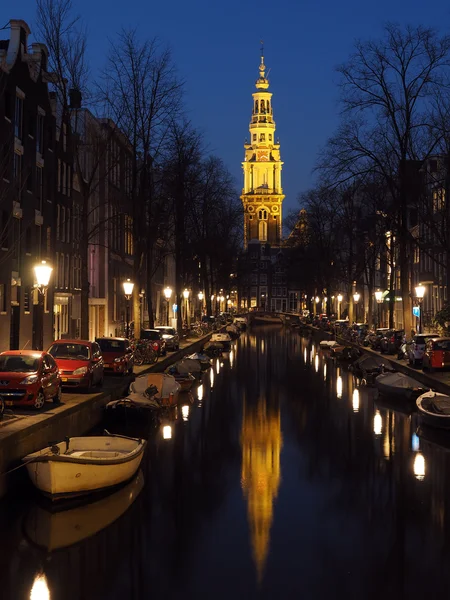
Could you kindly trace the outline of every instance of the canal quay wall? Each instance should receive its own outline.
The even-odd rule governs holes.
[[[309,325],[304,328],[310,331],[316,341],[329,340],[335,340],[343,345],[356,347],[365,353],[382,357],[390,364],[392,368],[413,378],[434,391],[446,394],[450,394],[450,372],[444,372],[435,374],[429,374],[410,366],[403,361],[397,359],[392,356],[380,353],[367,347],[356,344],[333,334],[314,327]]]
[[[122,396],[127,390],[129,384],[134,378],[130,376],[121,378],[117,376],[107,378],[106,389],[93,394],[63,394],[63,401],[61,405],[54,405],[48,404],[48,408],[36,413],[20,413],[9,419],[6,414],[4,420],[0,422],[0,497],[4,496],[15,483],[15,469],[20,466],[23,457],[44,447],[48,446],[50,442],[64,440],[65,436],[72,437],[84,435],[98,425],[104,417],[104,409],[107,403]],[[154,372],[162,372],[169,366],[182,358],[188,353],[199,351],[210,338],[212,333],[182,347],[177,351],[169,354],[150,367],[138,368],[135,375]]]

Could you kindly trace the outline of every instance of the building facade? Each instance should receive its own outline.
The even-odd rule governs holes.
[[[55,194],[57,170],[56,120],[47,82],[50,78],[47,68],[47,49],[43,44],[33,43],[30,52],[28,42],[30,30],[27,24],[20,20],[10,20],[10,37],[0,41],[0,219],[0,350],[45,347],[53,340],[53,290],[49,289],[44,298],[44,309],[41,313],[33,266],[42,260],[53,261],[55,233],[54,223],[56,200]]]

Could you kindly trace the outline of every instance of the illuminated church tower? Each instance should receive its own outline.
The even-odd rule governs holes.
[[[259,77],[256,82],[256,91],[253,95],[253,105],[252,116],[249,128],[250,134],[250,141],[245,143],[245,159],[243,163],[244,179],[244,186],[241,198],[244,210],[244,244],[245,250],[250,240],[257,240],[276,246],[281,245],[282,225],[282,202],[284,198],[281,183],[281,172],[283,164],[280,159],[280,146],[278,139],[275,144],[275,123],[273,119],[272,93],[268,91],[269,81],[266,75],[266,67],[264,63],[264,55],[262,50],[259,71]]]

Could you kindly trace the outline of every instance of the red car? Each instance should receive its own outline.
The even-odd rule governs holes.
[[[442,369],[450,366],[450,338],[436,337],[427,340],[425,350],[423,357],[423,370],[432,371],[436,369]]]
[[[99,345],[101,350],[104,362],[104,369],[113,373],[126,374],[133,374],[134,358],[134,354],[129,340],[125,338],[114,337],[106,337],[104,338],[97,338],[96,341]]]
[[[56,362],[60,371],[62,384],[64,386],[88,389],[95,385],[103,385],[104,369],[104,362],[100,348],[97,342],[93,342],[81,340],[56,340],[50,347],[48,351],[52,356]]]
[[[47,399],[56,404],[61,403],[61,377],[57,366],[51,355],[41,351],[33,351],[7,351],[0,353],[0,394],[6,406],[31,406],[37,409],[42,409]]]

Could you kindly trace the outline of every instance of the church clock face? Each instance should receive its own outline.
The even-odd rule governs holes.
[[[268,161],[269,159],[269,153],[266,151],[260,151],[262,152],[258,152],[257,155],[258,161]]]

